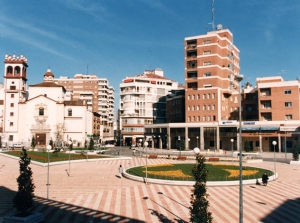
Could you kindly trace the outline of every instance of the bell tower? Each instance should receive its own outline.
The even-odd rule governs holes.
[[[24,103],[26,99],[27,81],[27,70],[28,66],[27,62],[27,58],[23,55],[17,56],[15,54],[11,56],[6,54],[4,62],[4,102],[3,119],[4,133],[6,133],[8,141],[14,141],[18,140],[16,137],[18,133],[18,116],[21,115],[19,109],[19,103]]]

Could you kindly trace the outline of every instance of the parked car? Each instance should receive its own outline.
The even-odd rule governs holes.
[[[103,146],[106,148],[113,148],[115,146],[112,144],[107,144]]]

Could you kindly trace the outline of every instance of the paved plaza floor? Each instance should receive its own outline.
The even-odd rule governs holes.
[[[152,184],[146,184],[118,177],[118,168],[120,164],[125,168],[145,164],[145,158],[131,158],[70,163],[70,177],[68,177],[69,163],[50,166],[49,182],[50,182],[49,190],[47,194],[47,167],[31,164],[35,187],[35,210],[44,214],[46,223],[91,222],[189,222],[189,213],[191,186],[175,186]],[[281,163],[277,163],[276,167],[279,177],[275,182],[271,178],[267,187],[254,185],[243,185],[243,216],[244,222],[300,222],[300,166]],[[239,221],[239,186],[208,187],[210,208],[215,223],[230,223]],[[19,167],[18,160],[5,157],[0,154],[0,223],[3,216],[13,212],[12,199],[17,189],[16,179],[19,174]],[[274,162],[262,162],[248,165],[274,170]],[[177,163],[180,161],[163,159],[149,159],[148,164]],[[191,160],[185,162],[195,162]]]

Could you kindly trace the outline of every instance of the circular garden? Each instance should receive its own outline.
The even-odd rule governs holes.
[[[192,169],[194,168],[195,164],[173,164],[159,164],[144,166],[140,166],[131,168],[126,170],[126,174],[127,173],[134,176],[145,178],[145,177],[150,178],[163,180],[186,181],[194,181],[194,177],[192,173]],[[240,168],[238,165],[227,164],[221,163],[211,163],[205,165],[208,172],[207,177],[207,181],[232,181],[239,180]],[[255,167],[243,166],[242,169],[243,180],[260,179],[265,171],[269,175],[273,175],[272,171]]]

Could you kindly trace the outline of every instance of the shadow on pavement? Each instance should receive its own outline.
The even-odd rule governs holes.
[[[299,213],[300,205],[300,198],[296,198],[298,199],[292,200],[290,199],[286,201],[281,205],[275,209],[269,214],[263,218],[262,217],[261,222],[266,223],[286,222],[293,223],[298,223],[300,218],[300,211]],[[260,204],[267,205],[269,204],[263,203]]]
[[[72,222],[81,223],[94,222],[92,223],[101,222],[126,222],[143,223],[145,222],[140,220],[110,213],[100,211],[82,207],[53,200],[48,200],[44,198],[38,197],[34,197],[34,206],[33,211],[39,212],[44,214],[45,223],[65,223]],[[14,210],[12,200],[16,192],[8,189],[4,187],[0,187],[0,217],[13,213]]]

